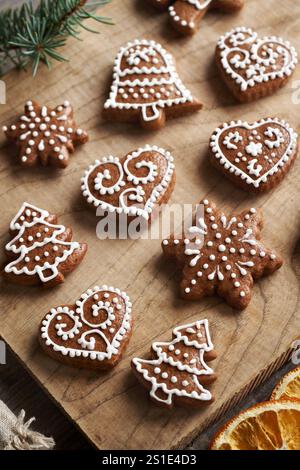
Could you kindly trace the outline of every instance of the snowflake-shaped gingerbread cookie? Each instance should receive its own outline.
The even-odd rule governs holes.
[[[196,220],[194,226],[190,227],[186,238],[178,239],[173,236],[163,241],[162,246],[165,255],[176,259],[179,265],[183,267],[183,272],[181,286],[181,293],[184,298],[194,300],[216,293],[226,300],[228,304],[237,309],[243,309],[247,307],[251,299],[251,292],[254,280],[271,273],[280,268],[283,262],[280,256],[273,251],[265,247],[260,240],[260,234],[263,224],[262,213],[254,208],[228,218],[211,202],[205,200],[200,203],[204,205],[204,215]]]
[[[73,118],[73,109],[69,102],[67,101],[53,109],[33,101],[28,101],[25,105],[25,112],[11,126],[3,126],[3,131],[8,139],[16,144],[19,149],[19,156],[21,164],[25,166],[34,166],[39,160],[43,166],[50,164],[56,167],[65,168],[69,162],[69,154],[74,152],[74,145],[86,143],[88,139],[87,133],[77,126]]]

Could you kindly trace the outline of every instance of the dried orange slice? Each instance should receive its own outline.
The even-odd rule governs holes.
[[[300,400],[300,366],[291,371],[285,375],[283,377],[280,381],[276,386],[273,391],[270,400],[288,399],[293,398]]]
[[[228,422],[225,425],[216,435],[211,444],[211,450],[300,450],[300,401],[292,399],[290,400],[270,401],[261,403],[250,408],[244,411]]]

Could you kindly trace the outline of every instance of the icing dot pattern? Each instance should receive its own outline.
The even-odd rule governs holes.
[[[166,255],[175,257],[180,264],[184,263],[182,284],[181,284],[183,295],[187,298],[200,298],[204,295],[209,295],[215,292],[219,292],[232,305],[238,308],[246,308],[251,298],[251,291],[253,280],[277,269],[281,266],[282,260],[275,252],[266,248],[259,239],[262,220],[261,214],[254,208],[229,218],[219,211],[214,204],[206,200],[202,201],[204,214],[197,222],[197,224],[189,228],[190,238],[189,244],[183,243],[174,247],[173,236],[168,240],[168,244],[161,244]],[[214,223],[210,221],[213,215]]]
[[[198,27],[202,18],[210,7],[216,7],[221,10],[223,7],[222,2],[217,2],[217,6],[215,0],[152,0],[152,3],[160,9],[168,9],[169,16],[174,27],[183,34],[193,34]],[[242,7],[242,3],[236,2],[236,0],[226,0],[226,11],[230,10],[234,11]]]
[[[86,143],[88,139],[87,133],[77,127],[73,119],[73,110],[68,100],[54,109],[41,105],[33,101],[28,101],[25,105],[25,111],[13,125],[9,126],[4,126],[3,129],[8,139],[14,142],[19,149],[19,154],[20,162],[26,166],[31,166],[36,164],[39,160],[43,166],[50,164],[64,169],[68,165],[69,159],[69,154],[74,151],[74,145]]]
[[[156,146],[151,146],[147,145],[130,153],[122,159],[113,156],[105,157],[101,160],[96,160],[94,164],[89,167],[82,179],[82,192],[88,203],[92,204],[97,207],[114,212],[126,214],[130,216],[140,216],[147,220],[151,215],[155,204],[159,203],[165,192],[172,181],[174,170],[173,156],[169,152]]]
[[[92,288],[83,293],[73,306],[63,306],[52,309],[44,318],[42,322],[40,332],[42,343],[47,352],[50,347],[61,361],[64,357],[79,358],[84,366],[95,368],[99,367],[106,368],[116,364],[126,343],[126,339],[131,329],[132,320],[131,315],[132,305],[126,293],[114,287],[104,285]],[[116,310],[116,305],[121,305],[120,309]]]
[[[233,80],[240,91],[244,93],[249,90],[254,89],[256,85],[287,77],[291,75],[298,62],[297,53],[290,43],[280,38],[275,36],[259,38],[257,33],[251,29],[243,27],[237,27],[220,38],[218,42],[218,49],[220,53],[220,59],[222,67],[229,78]]]
[[[71,270],[80,262],[84,255],[86,250],[79,242],[71,241],[71,230],[62,225],[57,224],[57,217],[49,214],[46,210],[40,209],[28,203],[24,203],[19,211],[10,224],[10,229],[15,235],[13,239],[6,245],[5,250],[11,254],[15,259],[5,266],[4,271],[7,276],[21,276],[25,275],[37,279],[37,282],[45,283],[57,280],[62,283],[61,273],[65,271]],[[68,260],[73,254],[73,261],[69,267]]]
[[[105,110],[113,110],[136,111],[145,125],[159,120],[161,111],[164,107],[170,107],[189,103],[194,106],[195,104],[191,93],[183,84],[178,75],[171,55],[158,43],[154,41],[142,40],[136,40],[127,44],[121,48],[115,60],[112,83],[109,97],[103,106]]]
[[[288,123],[277,118],[266,118],[252,124],[241,121],[236,121],[225,123],[214,131],[210,140],[212,163],[225,170],[225,174],[231,179],[235,177],[251,189],[259,191],[261,187],[269,188],[269,180],[277,181],[281,172],[286,172],[285,167],[289,168],[297,150],[298,144],[298,136]],[[240,136],[238,140],[233,137],[236,135]]]
[[[173,330],[173,340],[170,342],[157,342],[152,344],[152,354],[157,358],[149,360],[134,358],[132,362],[133,367],[137,374],[142,376],[145,381],[150,382],[151,386],[150,396],[165,406],[173,406],[175,397],[178,398],[182,397],[194,400],[210,402],[212,398],[212,394],[201,385],[201,376],[213,376],[213,370],[206,363],[204,359],[204,354],[213,350],[213,345],[211,341],[207,320],[202,320],[189,324],[178,327]]]

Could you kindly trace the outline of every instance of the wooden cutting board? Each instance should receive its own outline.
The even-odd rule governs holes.
[[[29,171],[20,167],[13,158],[13,151],[1,135],[0,182],[0,196],[1,206],[0,235],[2,247],[8,240],[8,224],[24,200],[58,214],[62,223],[73,227],[76,240],[89,243],[89,251],[84,261],[62,286],[52,290],[28,289],[1,282],[1,310],[0,333],[18,357],[44,388],[97,447],[102,449],[171,448],[185,445],[192,437],[244,396],[289,357],[291,342],[300,333],[299,288],[300,260],[300,234],[299,159],[289,175],[275,191],[261,196],[251,196],[237,189],[212,168],[208,161],[208,140],[213,129],[225,120],[242,118],[251,121],[273,114],[288,120],[299,131],[299,106],[292,104],[292,81],[274,96],[249,105],[237,105],[218,77],[213,62],[214,47],[219,36],[237,25],[251,26],[263,34],[278,34],[288,39],[300,50],[299,28],[300,6],[292,0],[263,2],[256,0],[247,0],[245,10],[234,16],[211,13],[203,20],[200,31],[194,38],[180,39],[167,25],[167,18],[147,8],[142,0],[115,0],[100,12],[114,18],[116,25],[112,27],[99,27],[102,33],[98,36],[82,32],[83,42],[70,40],[64,52],[70,59],[69,64],[56,64],[51,72],[42,68],[36,80],[28,73],[14,71],[5,77],[7,88],[7,105],[0,107],[0,124],[5,124],[21,112],[24,103],[29,97],[53,106],[68,98],[74,105],[78,123],[90,132],[90,142],[76,152],[68,168],[61,172],[38,168]],[[265,217],[264,239],[268,245],[282,252],[285,258],[284,267],[274,275],[256,283],[252,302],[247,310],[241,313],[234,311],[217,298],[191,303],[179,299],[177,292],[178,273],[161,258],[160,240],[99,241],[95,234],[97,219],[80,196],[80,178],[86,166],[96,158],[111,154],[119,156],[146,143],[156,144],[170,150],[176,159],[177,183],[171,201],[177,203],[194,203],[206,196],[214,200],[228,212],[259,205],[263,208]],[[37,343],[38,324],[49,307],[73,302],[87,287],[106,282],[127,291],[133,301],[134,333],[123,360],[114,370],[106,374],[79,370],[62,366],[44,355]],[[204,109],[197,114],[170,122],[160,133],[148,134],[133,126],[103,122],[101,112],[111,74],[113,61],[119,46],[136,37],[152,38],[162,43],[176,56],[179,73],[185,83],[204,104]],[[132,356],[147,354],[153,340],[169,339],[173,326],[208,317],[215,346],[219,355],[215,365],[218,378],[212,389],[217,398],[211,407],[196,411],[179,408],[169,411],[154,407],[129,369]],[[299,65],[292,80],[300,79]]]

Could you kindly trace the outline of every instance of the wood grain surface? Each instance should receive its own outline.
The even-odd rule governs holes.
[[[265,370],[264,377],[272,370],[266,366],[282,357],[294,338],[299,335],[299,279],[300,269],[299,246],[299,160],[279,188],[271,193],[257,197],[249,195],[235,188],[211,167],[208,161],[208,140],[213,129],[225,120],[242,118],[251,121],[273,114],[288,120],[299,131],[298,106],[292,103],[292,81],[275,95],[251,105],[237,105],[218,77],[213,62],[214,47],[219,36],[234,26],[243,25],[253,27],[261,34],[278,34],[289,40],[300,50],[299,29],[300,6],[289,0],[279,5],[276,0],[269,0],[268,7],[257,0],[247,0],[245,9],[236,16],[225,16],[214,13],[207,15],[198,34],[190,39],[178,38],[166,24],[166,17],[149,10],[142,1],[123,0],[104,7],[102,12],[114,18],[116,25],[108,29],[101,28],[101,35],[96,38],[84,32],[84,42],[70,41],[64,52],[71,60],[69,64],[56,64],[50,74],[45,68],[34,81],[28,73],[11,72],[5,78],[8,90],[7,105],[0,108],[0,123],[4,124],[21,112],[25,100],[31,98],[54,105],[68,98],[75,106],[78,123],[90,133],[91,141],[76,153],[67,169],[61,172],[39,168],[28,171],[20,168],[14,158],[14,149],[8,146],[2,136],[0,143],[0,200],[1,204],[0,237],[2,246],[7,242],[9,222],[24,200],[57,213],[63,223],[73,227],[76,240],[89,242],[89,253],[77,271],[68,277],[64,285],[50,291],[17,287],[1,281],[1,312],[0,333],[27,368],[97,447],[105,449],[122,448],[168,448],[184,445],[232,400],[240,390],[248,392],[260,370]],[[264,238],[268,245],[280,251],[286,260],[283,268],[274,275],[256,283],[252,302],[246,311],[238,314],[216,297],[191,304],[179,299],[177,293],[178,273],[161,258],[160,240],[120,241],[96,240],[96,218],[80,196],[80,178],[86,166],[96,158],[109,154],[120,156],[144,143],[153,143],[168,149],[174,154],[178,178],[171,202],[192,203],[207,195],[227,211],[257,206],[263,207],[265,218]],[[132,299],[135,330],[123,360],[113,371],[103,374],[64,367],[44,355],[38,346],[37,330],[40,319],[51,306],[73,302],[81,292],[96,283],[109,283],[126,290]],[[136,37],[154,38],[168,48],[175,55],[181,79],[206,106],[197,114],[168,123],[165,129],[155,134],[148,134],[133,126],[104,122],[100,116],[111,75],[112,63],[119,46]],[[194,412],[181,408],[169,412],[156,407],[148,401],[147,395],[131,373],[129,363],[133,356],[146,354],[153,340],[168,338],[172,327],[198,318],[209,318],[215,346],[219,354],[216,364],[218,379],[212,389],[218,400],[209,408]],[[300,79],[299,66],[293,79]]]

